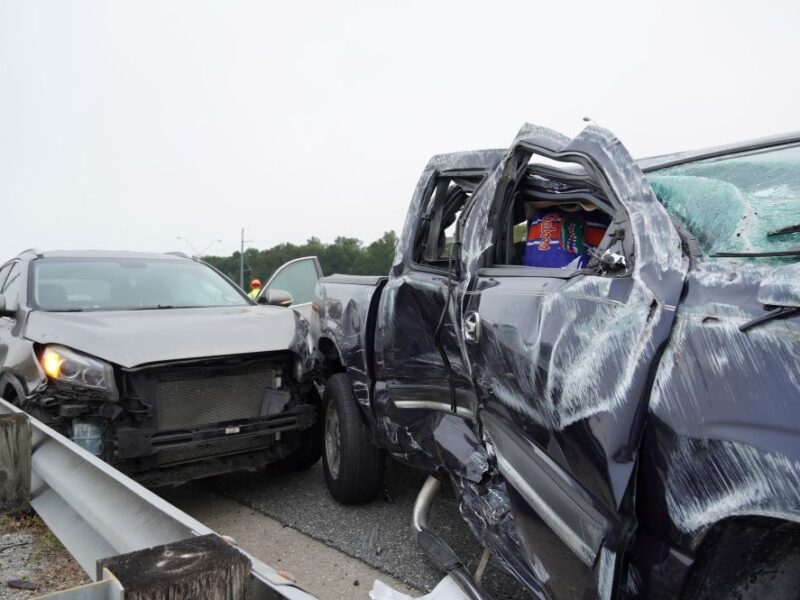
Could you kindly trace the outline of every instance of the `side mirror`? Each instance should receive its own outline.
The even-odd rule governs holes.
[[[800,263],[795,263],[774,269],[761,283],[758,289],[757,298],[760,303],[766,306],[800,308]]]
[[[285,290],[273,289],[266,291],[259,296],[257,302],[261,304],[287,307],[292,305],[293,301],[292,295]]]

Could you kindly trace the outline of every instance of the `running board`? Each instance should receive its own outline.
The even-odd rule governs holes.
[[[483,591],[473,578],[469,571],[459,557],[445,541],[430,531],[428,524],[428,514],[433,501],[441,486],[441,482],[433,475],[429,475],[422,487],[418,495],[413,508],[412,527],[416,535],[417,543],[434,565],[451,576],[465,594],[472,600],[491,600],[490,596]]]

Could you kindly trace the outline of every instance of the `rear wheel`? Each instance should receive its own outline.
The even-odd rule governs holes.
[[[380,492],[385,462],[385,451],[378,448],[371,442],[368,427],[362,420],[353,394],[350,382],[346,374],[338,373],[330,377],[325,388],[322,419],[324,431],[324,441],[323,464],[327,486],[332,496],[338,501],[344,504],[353,504],[366,502],[376,498]]]

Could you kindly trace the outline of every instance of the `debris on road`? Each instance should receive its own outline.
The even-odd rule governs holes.
[[[449,575],[442,579],[432,591],[422,596],[415,598],[409,595],[396,590],[379,580],[375,581],[372,589],[369,595],[370,600],[469,600],[462,590]]]

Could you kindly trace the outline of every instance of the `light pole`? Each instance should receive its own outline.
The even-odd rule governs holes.
[[[247,228],[241,228],[240,245],[240,276],[239,280],[240,286],[244,291],[244,246],[246,242],[253,241],[251,240],[245,240],[244,236]]]

